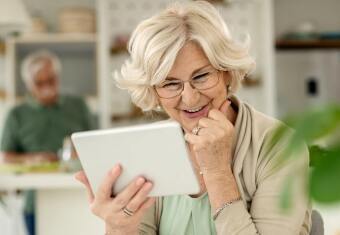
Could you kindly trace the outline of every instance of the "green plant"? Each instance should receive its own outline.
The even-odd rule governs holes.
[[[283,119],[288,126],[294,129],[294,132],[290,138],[289,143],[285,152],[282,156],[285,160],[292,157],[299,156],[298,154],[292,154],[300,148],[302,144],[307,143],[310,154],[310,163],[311,169],[308,180],[309,184],[309,188],[308,192],[311,199],[324,204],[338,202],[340,201],[340,135],[338,135],[340,131],[340,105],[328,105],[321,108],[309,111]],[[281,205],[285,208],[289,206],[291,190],[292,178],[288,178],[282,196]],[[288,129],[284,126],[280,126],[274,136],[273,141],[276,141],[287,133]],[[329,139],[328,144],[320,145],[320,141],[328,143],[324,139]]]

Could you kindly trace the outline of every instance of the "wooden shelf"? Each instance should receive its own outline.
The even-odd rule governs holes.
[[[26,35],[11,39],[12,43],[13,42],[21,48],[25,48],[29,50],[36,50],[42,47],[47,48],[52,50],[61,51],[93,51],[96,46],[96,34],[63,34],[59,33],[51,34],[47,34],[38,34]]]
[[[5,43],[2,41],[0,41],[0,55],[4,55],[5,54],[6,48]]]
[[[95,42],[96,40],[96,35],[94,34],[66,33],[44,33],[40,34],[29,34],[16,38],[15,39],[17,43],[29,44],[31,43],[35,44],[36,43],[68,43],[91,42]]]
[[[111,55],[119,54],[124,53],[128,53],[127,46],[128,45],[119,45],[117,46],[113,44],[114,45],[111,45],[110,51]]]
[[[6,91],[0,88],[0,100],[5,100],[6,98]]]
[[[59,33],[43,33],[41,34],[29,34],[11,39],[11,41],[15,41],[16,44],[23,45],[28,45],[33,48],[36,46],[41,47],[42,45],[53,48],[54,47],[61,47],[57,45],[63,44],[64,46],[69,45],[66,49],[71,50],[80,50],[85,49],[90,47],[96,43],[96,34],[79,34],[63,33],[65,34]],[[5,54],[6,50],[6,46],[4,42],[0,40],[0,55]]]
[[[277,40],[276,43],[276,49],[279,50],[304,50],[309,49],[307,50],[314,49],[340,49],[340,39],[338,40],[322,40],[316,39],[314,40]]]

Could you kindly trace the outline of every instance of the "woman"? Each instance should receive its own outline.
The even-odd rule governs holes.
[[[301,177],[296,180],[299,191],[295,189],[294,204],[290,213],[282,213],[278,205],[283,183],[287,175],[297,168],[306,173],[308,166],[308,153],[305,148],[301,153],[300,162],[277,162],[279,157],[286,147],[287,141],[282,139],[274,144],[270,138],[279,122],[258,112],[232,95],[236,90],[242,78],[254,67],[254,63],[248,52],[248,47],[235,43],[231,37],[225,24],[214,8],[207,2],[196,1],[188,3],[175,4],[164,11],[140,23],[135,30],[129,43],[130,60],[123,65],[120,75],[116,75],[119,86],[129,91],[134,103],[146,111],[155,109],[159,106],[174,120],[180,123],[185,133],[185,138],[190,149],[190,156],[201,185],[201,192],[197,195],[180,195],[154,199],[146,197],[152,188],[152,183],[142,177],[138,178],[117,195],[111,198],[111,188],[123,170],[118,165],[113,168],[103,182],[97,194],[92,193],[87,180],[83,172],[77,173],[76,178],[85,184],[90,195],[90,203],[93,213],[102,218],[106,224],[107,234],[246,234],[308,234],[310,227],[310,209],[303,193],[304,184]]]

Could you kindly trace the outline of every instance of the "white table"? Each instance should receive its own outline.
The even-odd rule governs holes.
[[[36,227],[37,235],[83,235],[104,234],[104,226],[103,222],[93,215],[90,211],[88,204],[86,191],[79,182],[74,179],[72,174],[60,173],[47,173],[45,174],[24,174],[20,175],[8,174],[0,174],[0,191],[12,192],[16,190],[34,189],[37,193],[36,204]]]

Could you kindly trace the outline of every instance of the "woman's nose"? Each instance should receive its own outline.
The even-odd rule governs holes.
[[[200,97],[200,92],[196,89],[193,87],[192,87],[190,83],[186,82],[184,85],[183,90],[181,95],[182,99],[182,102],[186,104],[187,106],[191,106],[197,104],[198,101]]]

